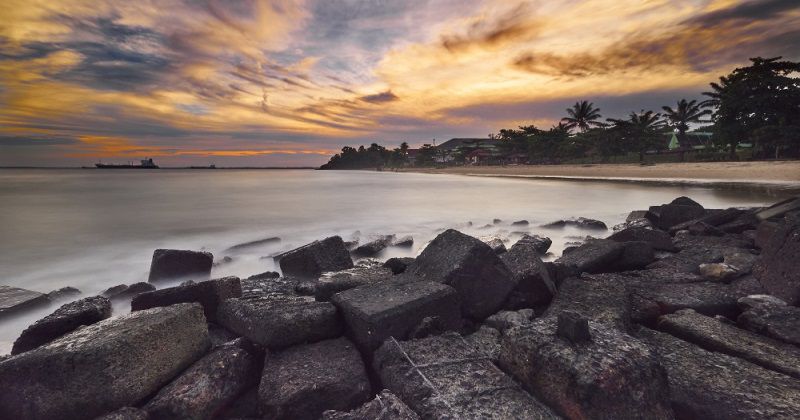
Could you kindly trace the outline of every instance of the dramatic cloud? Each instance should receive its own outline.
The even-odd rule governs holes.
[[[569,0],[546,2],[491,0],[241,0],[231,1],[211,0],[7,0],[0,15],[0,165],[83,165],[96,159],[129,160],[150,155],[166,165],[215,161],[221,164],[264,165],[316,165],[344,145],[379,141],[391,146],[405,140],[414,145],[455,136],[484,136],[500,128],[533,123],[546,126],[558,120],[567,106],[580,98],[594,101],[608,118],[641,109],[656,109],[684,97],[693,99],[713,80],[759,55],[800,59],[800,11],[795,0]]]

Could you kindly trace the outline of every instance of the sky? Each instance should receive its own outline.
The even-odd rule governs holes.
[[[405,141],[414,146],[455,137],[484,137],[501,129],[533,124],[546,129],[565,115],[565,109],[580,99],[595,102],[604,117],[620,117],[644,109],[658,110],[683,98],[698,99],[710,83],[756,56],[800,59],[800,3],[796,0],[551,0],[545,1],[479,0],[4,0],[0,15],[0,166],[81,166],[98,162],[122,162],[151,156],[161,165],[274,166],[320,165],[344,145],[379,143],[392,148]]]

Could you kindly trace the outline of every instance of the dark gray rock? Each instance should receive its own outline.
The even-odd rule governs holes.
[[[221,413],[216,418],[227,420],[253,420],[262,418],[260,412],[258,392],[258,387],[256,386],[246,391],[235,400]]]
[[[721,236],[725,235],[725,232],[718,228],[701,221],[697,221],[689,225],[687,229],[691,235],[702,236]]]
[[[660,250],[674,252],[678,250],[672,242],[672,237],[667,233],[661,230],[641,227],[629,227],[615,233],[608,237],[609,240],[620,242],[641,241],[649,243],[655,250]]]
[[[556,287],[539,255],[536,244],[529,242],[517,242],[509,251],[502,255],[501,259],[511,272],[515,286],[508,298],[507,307],[514,309],[545,305],[551,301],[556,292]]]
[[[747,360],[762,367],[800,379],[800,366],[797,362],[800,358],[800,349],[788,344],[741,329],[729,323],[721,322],[715,318],[699,314],[692,310],[687,309],[660,317],[658,321],[658,329],[698,345],[707,350],[727,354]]]
[[[664,333],[643,329],[639,334],[659,355],[662,366],[666,369],[669,383],[669,395],[677,418],[718,420],[737,419],[761,419],[772,418],[791,419],[800,417],[800,381],[790,377],[760,367],[738,358],[719,353],[706,351],[697,346]]]
[[[691,206],[699,208],[703,208],[703,206],[698,203],[690,198],[685,196],[680,196],[672,201],[672,202],[669,203],[672,205],[680,205]]]
[[[375,352],[373,364],[383,386],[397,395],[424,419],[556,419],[555,414],[524,391],[509,377],[500,371],[485,354],[468,343],[454,332],[443,335],[401,342],[390,338]]]
[[[393,337],[404,339],[427,317],[437,317],[444,328],[457,329],[461,324],[458,297],[454,289],[446,285],[434,282],[397,283],[393,282],[382,282],[345,291],[333,296],[332,302],[339,308],[346,322],[348,333],[362,350],[371,351],[381,345],[386,338]]]
[[[588,319],[576,313],[564,311],[558,314],[557,319],[557,324],[556,335],[560,338],[564,339],[576,345],[587,343],[591,341],[591,334],[589,328]]]
[[[121,299],[130,298],[141,293],[157,290],[153,284],[145,282],[138,282],[130,285],[122,284],[108,288],[101,292],[102,296],[112,299]]]
[[[783,305],[772,303],[762,303],[748,308],[737,318],[737,322],[741,327],[750,331],[795,345],[800,347],[800,308],[793,306]],[[742,307],[742,299],[739,299],[739,306]]]
[[[552,240],[550,238],[537,235],[524,234],[517,242],[516,244],[528,244],[534,247],[537,253],[541,255],[545,255],[549,249],[552,244]]]
[[[216,318],[217,309],[222,302],[228,299],[242,296],[242,291],[240,279],[236,277],[223,278],[182,285],[143,293],[134,296],[131,302],[131,310],[136,311],[156,307],[167,306],[179,303],[186,303],[197,302],[203,306],[206,318],[213,322]]]
[[[327,411],[323,413],[322,420],[420,420],[419,416],[402,401],[388,390],[384,390],[374,397],[374,399],[358,408],[349,412],[335,411]]]
[[[648,324],[654,323],[658,316],[673,313],[682,309],[692,309],[700,313],[710,316],[721,315],[733,319],[738,315],[737,300],[742,296],[733,288],[728,285],[712,282],[680,283],[640,286],[634,287],[631,293],[631,299],[632,311],[636,314],[635,318],[637,322]]]
[[[638,241],[623,242],[624,247],[621,254],[607,270],[610,271],[624,271],[635,270],[644,268],[651,263],[655,261],[655,252],[650,242]]]
[[[220,325],[233,332],[271,349],[279,349],[298,344],[313,342],[340,336],[343,330],[343,325],[335,307],[330,302],[316,302],[311,299],[294,298],[290,297],[281,298],[233,298],[222,302],[217,313],[217,320]]]
[[[168,307],[139,311],[117,318],[109,319],[81,328],[50,343],[0,362],[0,388],[15,391],[0,393],[0,411],[8,418],[57,420],[61,419],[92,418],[122,407],[136,404],[159,389],[205,353],[209,346],[208,335],[202,309],[198,304],[181,304]]]
[[[690,204],[675,204],[672,203],[650,208],[646,217],[659,228],[664,230],[668,230],[674,226],[699,218],[705,215],[705,211],[702,206]]]
[[[584,276],[580,278],[568,278],[561,284],[558,293],[548,309],[544,312],[544,317],[556,318],[560,312],[567,311],[577,313],[592,321],[609,325],[626,331],[630,326],[630,310],[628,302],[628,288],[626,284],[613,277],[604,277]]]
[[[769,241],[772,236],[776,234],[780,228],[782,224],[775,222],[766,220],[759,223],[756,229],[756,235],[754,243],[757,248],[764,248]]]
[[[525,325],[531,322],[535,315],[534,311],[531,309],[523,309],[516,311],[501,311],[489,317],[484,321],[484,325],[497,330],[502,333],[514,327]]]
[[[149,420],[149,416],[147,412],[138,408],[132,407],[124,407],[115,411],[102,416],[96,418],[95,420]]]
[[[296,288],[299,294],[314,296],[317,301],[329,301],[334,294],[363,285],[370,284],[386,280],[392,277],[393,273],[390,269],[379,266],[364,267],[358,266],[350,269],[334,272],[327,272],[322,274],[318,279],[305,282],[300,285]]]
[[[543,227],[550,228],[562,228],[566,226],[573,226],[579,228],[590,230],[608,230],[607,225],[603,222],[598,220],[579,217],[580,218],[567,219],[555,221],[547,224],[543,225]]]
[[[502,239],[496,237],[483,241],[498,255],[502,254],[508,251]]]
[[[352,251],[352,255],[359,257],[372,257],[378,254],[386,248],[391,245],[394,240],[394,235],[385,235],[357,247]]]
[[[359,353],[347,339],[341,338],[302,346],[292,347],[280,353],[267,356],[259,389],[259,398],[262,410],[266,417],[271,419],[316,420],[327,410],[350,410],[367,401],[370,396],[370,385],[363,362]]]
[[[213,350],[240,337],[238,334],[234,333],[219,325],[212,323],[208,324],[209,337],[211,344]]]
[[[680,230],[688,230],[691,225],[699,222],[713,226],[717,226],[734,221],[742,215],[745,211],[740,209],[732,208],[722,210],[707,210],[706,214],[697,218],[673,226],[669,229],[670,233],[674,233]]]
[[[82,293],[79,289],[72,287],[68,286],[50,292],[46,295],[51,302],[56,302],[65,300],[69,299],[73,299],[82,294]]]
[[[399,274],[404,273],[408,266],[412,264],[415,258],[408,257],[402,258],[395,257],[387,260],[383,265],[385,267],[390,269],[393,274]]]
[[[350,254],[340,236],[333,236],[320,241],[315,241],[311,243],[287,252],[282,255],[279,262],[282,271],[284,275],[305,278],[315,278],[324,272],[345,270],[354,267]]]
[[[238,339],[217,348],[196,362],[174,380],[159,391],[157,395],[144,406],[151,419],[209,419],[213,417],[249,388],[258,383],[259,377],[260,360],[247,349],[252,346],[244,339]]]
[[[420,322],[408,335],[408,339],[418,339],[427,337],[433,335],[439,335],[453,328],[444,323],[441,318],[437,316],[425,317]]]
[[[733,221],[719,225],[718,228],[724,232],[729,233],[741,233],[748,230],[756,229],[761,220],[751,212],[746,212]]]
[[[485,325],[483,325],[474,332],[463,337],[466,343],[473,347],[479,352],[484,354],[494,362],[496,362],[500,347],[500,342],[502,337],[502,333],[496,329]]]
[[[184,250],[156,249],[153,255],[148,282],[153,283],[160,281],[191,278],[193,280],[204,280],[209,278],[213,262],[213,257],[212,253]]]
[[[511,274],[505,265],[489,246],[477,239],[454,230],[450,229],[437,236],[423,251],[407,269],[403,276],[412,277],[408,281],[427,280],[447,284],[457,291],[461,302],[462,314],[469,318],[482,319],[500,309],[515,285]]]
[[[81,326],[95,323],[110,317],[112,312],[111,303],[106,297],[95,296],[82,299],[63,305],[51,314],[37,321],[25,329],[20,336],[14,343],[11,354],[16,354],[34,349],[76,329]]]
[[[276,279],[280,277],[280,273],[273,271],[269,271],[262,273],[253,275],[248,277],[247,279],[250,280],[261,280]]]
[[[691,273],[697,273],[700,264],[723,262],[726,255],[745,251],[749,252],[752,244],[730,234],[722,237],[681,235],[675,237],[674,242],[680,251],[667,257],[650,264],[647,268],[664,268]]]
[[[779,298],[770,295],[758,294],[743,297],[738,299],[737,303],[739,307],[742,311],[746,311],[760,305],[770,305],[787,306],[786,302]]]
[[[528,226],[529,224],[530,223],[526,220],[518,220],[520,221],[515,221],[511,223],[511,226]]]
[[[800,228],[800,218],[788,217],[763,246],[760,260],[754,267],[754,274],[769,293],[784,300],[790,305],[800,305],[800,282],[797,277],[800,272]]]
[[[576,275],[583,272],[594,273],[613,271],[616,262],[622,255],[626,247],[625,244],[613,241],[597,239],[586,242],[555,261],[568,270],[569,275]]]
[[[392,240],[391,246],[405,248],[409,248],[413,247],[414,241],[413,237],[409,236],[404,236],[399,238]]]
[[[591,341],[577,345],[556,335],[556,319],[538,319],[529,325],[508,331],[502,341],[498,363],[503,369],[517,379],[539,399],[567,418],[672,419],[673,415],[670,407],[666,373],[660,365],[657,356],[645,343],[606,325],[590,322]]]
[[[281,242],[281,238],[277,237],[271,237],[263,239],[256,240],[243,243],[232,246],[223,251],[223,253],[234,253],[262,247],[268,245],[272,245],[277,244]]]
[[[297,296],[296,288],[305,281],[297,278],[286,277],[264,278],[251,278],[241,280],[242,293],[242,297],[249,298],[283,298]]]
[[[48,305],[50,301],[47,295],[41,293],[15,287],[0,285],[0,319],[9,315],[31,309],[38,308]]]

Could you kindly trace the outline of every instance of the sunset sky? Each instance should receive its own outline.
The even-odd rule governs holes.
[[[343,146],[378,142],[393,147],[405,140],[413,145],[460,136],[484,137],[498,129],[526,124],[548,127],[563,116],[565,107],[585,98],[598,104],[604,117],[618,117],[639,109],[659,109],[682,98],[698,98],[709,83],[755,56],[800,59],[800,3],[796,0],[548,0],[519,2],[508,0],[274,0],[259,1],[165,0],[4,0],[0,16],[0,165],[79,166],[102,161],[118,162],[149,157],[164,165],[318,165]]]

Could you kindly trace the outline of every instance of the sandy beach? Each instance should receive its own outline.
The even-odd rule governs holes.
[[[786,183],[800,183],[800,161],[760,161],[758,162],[716,162],[668,163],[644,166],[637,164],[595,164],[573,165],[527,165],[505,166],[471,166],[436,169],[430,168],[416,168],[405,170],[412,172],[473,175],[482,176],[503,176],[544,178],[631,179],[679,181],[751,182]]]

